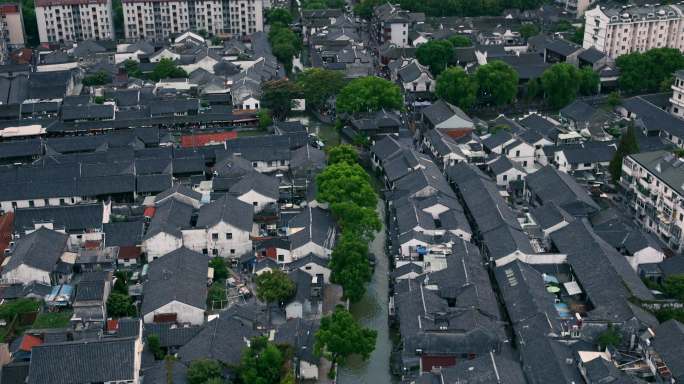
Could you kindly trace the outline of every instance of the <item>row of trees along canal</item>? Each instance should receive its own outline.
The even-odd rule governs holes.
[[[357,151],[350,145],[341,145],[331,148],[328,154],[328,166],[317,178],[318,191],[316,200],[328,204],[342,231],[340,238],[333,251],[330,263],[332,282],[339,284],[343,287],[345,298],[353,302],[360,300],[365,292],[365,287],[372,277],[372,270],[369,264],[368,245],[382,225],[375,209],[377,202],[377,196],[366,171],[359,165]],[[329,373],[330,378],[335,378],[335,364],[343,364],[347,356],[358,354],[366,360],[375,348],[377,332],[360,326],[349,311],[339,306],[332,314],[323,318],[320,327],[315,336],[315,353],[328,359],[333,365]],[[256,279],[257,298],[269,304],[284,302],[295,294],[295,285],[283,271],[276,270],[261,274]],[[276,374],[266,369],[248,369],[247,382],[257,382],[254,378],[262,374]],[[276,355],[274,348],[260,346],[271,349],[272,355]],[[263,381],[271,384],[279,381]],[[261,345],[265,342],[261,341],[254,345]],[[259,364],[255,360],[250,365]]]

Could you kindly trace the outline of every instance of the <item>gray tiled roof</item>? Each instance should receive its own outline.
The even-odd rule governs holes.
[[[682,359],[682,346],[684,343],[684,325],[676,320],[672,319],[659,325],[656,331],[656,335],[653,344],[654,348],[667,365],[673,376],[676,381],[684,380],[684,359]]]
[[[684,164],[683,160],[666,151],[656,151],[629,155],[632,159],[645,168],[656,177],[661,180],[680,195],[684,195]]]
[[[134,246],[141,245],[144,228],[144,223],[141,221],[134,221],[130,222],[111,222],[103,225],[103,229],[105,234],[105,246]]]
[[[320,208],[311,208],[309,205],[304,211],[291,219],[288,223],[288,227],[293,228],[304,228],[289,236],[292,249],[295,249],[310,242],[317,244],[327,249],[332,249],[335,243],[337,230],[335,222],[331,214],[327,211]]]
[[[145,324],[144,329],[146,335],[156,334],[160,340],[160,346],[165,347],[180,347],[184,345],[196,335],[203,328],[199,326],[178,326],[170,324],[159,324],[152,323],[148,324]]]
[[[579,213],[597,211],[599,208],[585,189],[583,188],[569,175],[556,169],[555,167],[548,165],[527,177],[527,186],[542,204],[553,202],[563,208],[567,207],[576,203],[581,203],[584,207],[583,212],[576,212]],[[576,214],[567,208],[565,209],[572,214]]]
[[[579,282],[588,296],[595,309],[590,312],[589,316],[606,320],[623,321],[636,317],[648,323],[655,320],[652,316],[645,316],[634,308],[627,300],[631,295],[646,300],[650,300],[652,295],[639,278],[635,271],[630,267],[625,258],[608,244],[593,233],[586,223],[580,220],[576,220],[563,228],[551,234],[552,242],[560,252],[567,254],[567,261],[571,266]]]
[[[41,227],[41,228],[27,235],[20,238],[17,243],[9,262],[4,266],[4,271],[10,271],[21,265],[26,265],[44,271],[52,272],[60,258],[66,247],[68,235]]]
[[[637,116],[635,117],[642,122],[648,131],[664,131],[680,138],[684,138],[684,120],[678,118],[666,111],[662,109],[640,96],[635,97],[624,100],[622,106],[630,112]]]
[[[253,172],[245,176],[238,182],[231,186],[229,192],[237,196],[240,196],[251,191],[253,191],[267,197],[278,200],[279,196],[279,185],[280,183],[278,179],[274,177],[265,175],[257,172]]]
[[[253,220],[253,213],[254,209],[252,205],[241,201],[232,196],[226,195],[209,204],[206,204],[201,207],[197,221],[197,227],[202,228],[208,228],[213,226],[222,221],[245,231],[251,231]]]
[[[181,229],[189,228],[193,212],[193,207],[174,199],[171,200],[167,200],[157,207],[154,216],[151,220],[144,239],[148,239],[162,232],[173,235],[179,239],[181,236]]]
[[[127,381],[134,379],[136,372],[136,346],[134,337],[124,339],[105,339],[94,341],[72,342],[43,345],[32,348],[28,384],[62,384]]]
[[[248,340],[260,335],[250,325],[231,316],[227,313],[222,313],[219,317],[206,324],[200,332],[185,345],[179,349],[178,355],[183,363],[189,363],[194,360],[199,359],[215,359],[227,364],[238,364],[244,351],[247,347]]]
[[[64,228],[67,233],[78,232],[89,230],[99,230],[102,228],[103,212],[103,206],[99,203],[93,204],[82,204],[66,206],[41,207],[29,208],[21,208],[15,209],[15,216],[14,223],[15,229],[20,231],[29,230],[35,230],[34,223],[41,223],[52,222],[55,229],[60,228]]]
[[[161,361],[155,361],[153,365],[143,371],[144,383],[147,384],[166,384],[170,383],[177,384],[187,384],[187,366],[183,363],[174,359],[166,359]]]
[[[186,248],[180,248],[165,255],[149,263],[148,279],[143,288],[143,301],[141,307],[141,314],[145,315],[175,300],[199,309],[206,309],[208,269],[209,258],[205,255],[190,250]]]
[[[182,184],[178,183],[173,186],[167,190],[159,194],[155,198],[155,202],[159,203],[160,202],[176,193],[183,195],[195,200],[200,201],[202,197],[201,194],[193,190]]]
[[[442,368],[440,373],[435,375],[440,376],[439,384],[489,384],[493,383],[506,384],[527,384],[519,363],[507,357],[490,352],[490,353],[474,359],[465,360],[452,367]]]

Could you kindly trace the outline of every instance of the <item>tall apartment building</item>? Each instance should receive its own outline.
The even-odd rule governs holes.
[[[620,8],[603,9],[598,7],[585,12],[585,29],[583,43],[584,48],[594,47],[613,58],[633,52],[643,52],[653,48],[668,47],[684,51],[684,6],[676,4],[637,7],[633,6],[627,6]]]
[[[684,70],[677,70],[674,75],[674,81],[671,87],[673,91],[672,97],[669,100],[671,105],[670,107],[670,111],[672,114],[681,118],[684,118]]]
[[[655,151],[629,155],[623,158],[621,183],[629,192],[628,203],[635,212],[635,217],[645,229],[656,234],[674,251],[678,252],[684,248],[682,241],[682,232],[684,228],[684,160],[667,151]]]
[[[411,45],[408,37],[409,33],[409,28],[415,19],[424,20],[424,14],[420,13],[411,13],[402,9],[397,5],[393,5],[388,2],[380,5],[374,8],[371,26],[371,32],[380,45],[387,42],[398,47],[407,47]]]
[[[21,6],[18,4],[8,3],[6,4],[0,4],[0,36],[9,48],[19,48],[25,46],[25,36]]]
[[[263,0],[123,0],[123,6],[126,38],[135,39],[160,40],[167,38],[171,35],[191,31],[204,30],[211,34],[226,37],[243,36],[259,31],[263,31]]]
[[[91,39],[98,40],[114,39],[115,35],[112,14],[112,0],[35,0],[36,6],[35,10],[38,27],[40,42],[51,42],[78,41]]]

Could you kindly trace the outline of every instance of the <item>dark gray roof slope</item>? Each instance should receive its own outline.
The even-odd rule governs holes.
[[[277,200],[279,197],[279,186],[280,182],[277,178],[265,175],[257,172],[254,172],[245,176],[230,188],[230,193],[239,196],[252,191],[256,192],[264,196]]]
[[[215,359],[223,362],[227,364],[239,364],[243,352],[247,347],[247,341],[259,335],[249,324],[239,320],[227,313],[222,313],[219,318],[213,320],[205,325],[201,331],[185,345],[179,349],[178,353],[181,361],[188,363],[197,359]]]
[[[663,323],[658,326],[653,344],[655,349],[667,365],[672,374],[674,379],[678,382],[684,380],[684,360],[682,357],[682,345],[684,345],[684,325],[676,320],[672,319]]]
[[[136,246],[141,244],[144,230],[144,223],[141,221],[133,221],[129,222],[113,222],[104,224],[103,228],[105,235],[105,246]]]
[[[154,362],[154,365],[148,368],[143,371],[144,383],[147,384],[166,384],[170,383],[177,384],[187,384],[187,366],[182,362],[172,359],[167,359]]]
[[[21,208],[15,209],[15,214],[14,225],[16,230],[32,230],[35,228],[34,223],[43,223],[52,222],[55,229],[60,229],[64,228],[67,233],[80,232],[88,230],[100,230],[103,225],[103,206],[99,203],[93,204],[82,204],[67,206],[39,207],[31,208]]]
[[[159,202],[164,200],[176,193],[186,196],[195,200],[200,201],[202,197],[202,195],[188,187],[179,183],[174,185],[167,190],[159,194],[155,198],[155,202],[159,203]]]
[[[182,235],[181,230],[190,226],[193,211],[193,207],[174,199],[165,201],[161,205],[156,208],[155,214],[151,221],[144,238],[148,239],[162,232],[173,235],[178,238]]]
[[[651,173],[665,183],[679,194],[684,195],[684,164],[684,160],[675,156],[671,153],[666,151],[655,151],[630,155],[630,157],[645,168]]]
[[[499,354],[490,353],[474,359],[465,360],[452,367],[443,368],[438,375],[440,380],[439,384],[489,384],[493,383],[502,384],[525,384],[527,383],[519,363]]]
[[[331,214],[327,211],[320,208],[312,208],[309,206],[304,211],[291,219],[288,223],[288,228],[302,228],[301,230],[289,236],[292,248],[295,249],[310,242],[312,242],[328,249],[332,249],[334,245],[337,230],[335,222]]]
[[[137,367],[135,363],[136,349],[135,338],[127,338],[123,339],[105,339],[94,341],[73,342],[52,344],[44,344],[33,348],[31,352],[31,360],[28,380],[29,384],[63,384],[128,381],[134,379]]]
[[[644,125],[648,131],[664,131],[680,138],[684,138],[684,120],[678,118],[666,111],[660,108],[644,98],[639,96],[623,100],[623,107],[636,116]]]
[[[10,260],[4,268],[4,271],[10,271],[21,265],[26,265],[44,271],[52,272],[65,249],[68,235],[41,227],[41,228],[27,235],[22,237],[17,241],[16,246]]]
[[[655,319],[641,311],[628,302],[628,298],[633,295],[643,300],[652,300],[653,295],[644,285],[636,273],[629,265],[625,258],[607,243],[598,237],[584,221],[578,220],[551,234],[553,245],[561,252],[567,254],[567,261],[571,266],[583,289],[587,294],[594,308],[589,315],[600,319],[616,321],[626,321],[635,317],[647,323],[654,321]]]
[[[165,255],[149,263],[148,279],[144,286],[144,292],[141,310],[142,315],[149,313],[175,300],[201,309],[206,309],[207,285],[207,278],[209,258],[205,255],[190,250],[186,248],[180,248]]]
[[[165,348],[172,347],[179,347],[184,345],[196,335],[203,328],[199,326],[177,326],[170,324],[159,324],[151,323],[144,325],[145,334],[148,336],[152,334],[159,336],[160,342],[160,346]]]
[[[204,228],[208,228],[213,226],[222,221],[245,231],[251,231],[253,220],[253,213],[254,209],[252,205],[241,201],[232,196],[224,195],[219,199],[209,204],[203,205],[200,210],[197,222],[197,227]]]
[[[571,176],[556,169],[555,167],[548,165],[534,173],[529,175],[526,180],[527,186],[533,193],[539,204],[546,204],[552,202],[563,208],[570,213],[576,215],[584,215],[599,210],[598,206],[593,200],[586,190],[579,185]]]

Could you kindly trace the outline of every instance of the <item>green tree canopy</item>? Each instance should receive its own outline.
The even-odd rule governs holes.
[[[15,316],[27,313],[37,312],[40,307],[40,302],[36,300],[32,299],[24,298],[15,300],[6,302],[6,303],[0,306],[0,318],[4,320],[8,323],[12,320]]]
[[[666,80],[677,70],[684,69],[684,57],[677,49],[671,48],[655,48],[643,53],[637,52],[619,56],[616,60],[616,64],[620,70],[620,75],[619,84],[621,89],[630,93],[653,92],[658,91],[662,83]]]
[[[330,263],[332,281],[342,286],[344,291],[344,296],[353,302],[360,300],[363,296],[365,292],[365,284],[372,278],[372,272],[369,265],[367,240],[357,237],[352,231],[345,231],[341,237],[333,250]]]
[[[342,144],[330,148],[328,152],[328,164],[332,165],[337,163],[344,162],[350,164],[357,164],[358,160],[358,154],[356,150],[353,146],[346,144]]]
[[[360,165],[356,164],[349,164],[343,162],[327,166],[317,177],[317,197],[320,201],[332,204],[343,202],[351,202],[362,207],[375,208],[377,203],[377,195],[370,184],[368,175]]]
[[[131,298],[126,294],[116,292],[112,292],[109,297],[107,301],[107,311],[109,316],[114,318],[134,316],[136,315],[136,309],[133,303]]]
[[[614,108],[621,104],[621,98],[619,93],[615,91],[612,91],[608,96],[607,100],[607,104],[612,108]]]
[[[273,119],[272,119],[270,110],[267,108],[262,108],[257,112],[257,116],[259,123],[259,128],[263,130],[267,129],[267,128],[273,124]]]
[[[517,93],[518,87],[518,76],[516,71],[509,65],[501,61],[493,61],[489,63],[481,66],[477,70],[475,74],[478,86],[478,93],[481,100],[485,102],[500,106],[513,102]]]
[[[528,39],[531,37],[538,35],[540,31],[539,27],[535,24],[531,23],[527,23],[522,25],[519,31],[521,35],[524,39]]]
[[[244,352],[239,366],[237,370],[241,383],[246,384],[279,384],[284,377],[286,373],[283,367],[285,360],[284,356],[280,349],[265,337],[258,337],[251,340],[250,345]]]
[[[541,96],[543,92],[541,82],[539,78],[533,78],[528,81],[525,88],[525,99],[529,101],[533,100]]]
[[[345,0],[302,0],[302,9],[307,10],[332,9],[338,9],[343,8],[345,4]]]
[[[345,84],[344,76],[341,72],[317,68],[310,68],[298,75],[297,83],[306,101],[307,107],[314,110],[318,110],[325,106],[326,102],[331,98],[338,94]]]
[[[261,103],[262,107],[269,109],[274,117],[281,120],[287,117],[295,105],[294,99],[298,97],[299,93],[299,89],[296,84],[286,79],[266,81],[262,86]]]
[[[207,295],[207,303],[210,309],[220,309],[227,298],[226,295],[226,290],[222,283],[214,283],[209,287]]]
[[[368,241],[372,240],[375,233],[381,229],[381,223],[375,208],[363,207],[359,206],[351,202],[341,202],[332,204],[331,211],[336,218],[337,222],[345,233],[350,232],[357,236]]]
[[[354,13],[360,17],[366,19],[371,19],[373,12],[373,8],[383,2],[382,0],[361,0],[355,4],[354,9]]]
[[[213,277],[214,281],[220,281],[225,280],[228,276],[229,272],[226,263],[225,259],[221,257],[214,257],[210,260],[209,265],[214,271],[214,275]]]
[[[403,108],[403,97],[400,88],[392,82],[375,76],[369,76],[356,79],[347,84],[340,92],[337,98],[337,111],[346,113],[373,112],[383,109],[392,110],[399,110]]]
[[[592,68],[587,65],[579,70],[578,77],[579,75],[579,93],[583,95],[593,95],[597,93],[599,89],[600,79],[598,73],[594,72]]]
[[[454,35],[450,37],[449,36],[448,40],[452,45],[454,47],[468,47],[472,46],[472,42],[469,37],[462,35]]]
[[[359,324],[348,311],[340,307],[338,307],[333,314],[322,318],[320,327],[315,336],[315,350],[318,355],[326,356],[333,364],[338,363],[343,364],[348,356],[355,355],[359,355],[364,359],[368,359],[375,348],[377,333],[376,331],[360,326]]]
[[[455,66],[449,68],[443,72],[437,77],[436,86],[436,93],[438,97],[446,101],[463,109],[469,109],[475,103],[477,96],[478,86],[475,79],[469,75],[460,67]]]
[[[639,150],[638,144],[636,136],[636,130],[632,124],[622,135],[615,153],[609,165],[609,169],[613,182],[618,182],[620,179],[622,171],[622,163],[624,157],[630,154],[637,153]]]
[[[106,71],[100,70],[94,74],[86,76],[82,81],[83,85],[88,86],[98,86],[107,84],[111,81],[111,77]]]
[[[158,81],[162,79],[171,78],[187,78],[188,76],[184,69],[178,67],[172,60],[167,58],[163,58],[156,64],[152,72],[149,77],[154,81]]]
[[[292,60],[302,48],[301,38],[292,30],[288,26],[277,23],[272,25],[268,35],[269,41],[271,43],[273,55],[282,63],[288,73],[290,73],[292,69]]]
[[[142,78],[142,73],[140,69],[139,68],[139,64],[136,60],[128,59],[123,62],[124,68],[129,77]]]
[[[684,302],[684,273],[679,275],[673,275],[669,276],[664,280],[663,285],[663,292],[667,295],[681,302]]]
[[[553,65],[544,72],[541,78],[542,86],[546,97],[550,105],[555,108],[561,108],[565,106],[575,99],[578,93],[580,86],[580,74],[578,69],[571,64],[563,63],[558,63]]]
[[[292,23],[293,19],[292,14],[288,10],[284,8],[279,7],[277,8],[273,8],[269,10],[266,14],[266,18],[268,23],[272,25],[275,24],[280,24],[286,26]]]
[[[162,348],[160,343],[160,339],[159,335],[152,333],[147,338],[147,344],[150,351],[154,356],[156,360],[160,360],[164,358],[165,354]]]
[[[295,286],[293,281],[281,270],[276,270],[272,271],[267,271],[256,277],[256,294],[259,299],[267,303],[277,303],[289,299],[295,293]]]
[[[622,340],[622,336],[618,329],[611,324],[609,324],[607,330],[601,333],[598,337],[597,341],[601,349],[605,349],[608,346],[618,346]]]
[[[429,67],[431,73],[435,76],[439,75],[444,70],[445,70],[453,55],[453,44],[448,40],[431,40],[419,46],[416,51],[416,57],[421,64]]]
[[[189,384],[204,384],[210,380],[215,379],[222,379],[222,370],[221,365],[218,361],[210,359],[199,359],[191,362],[187,371],[187,380]]]

